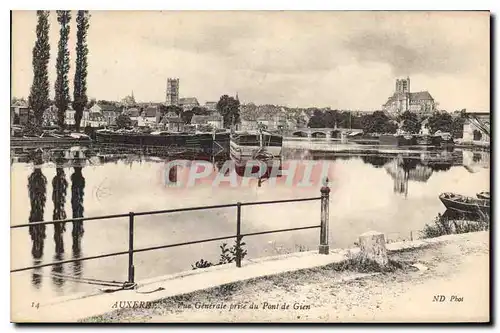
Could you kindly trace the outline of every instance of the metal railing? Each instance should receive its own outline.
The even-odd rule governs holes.
[[[329,196],[330,188],[325,184],[321,189],[321,196],[317,197],[253,202],[239,202],[231,204],[191,207],[152,211],[136,212],[90,217],[84,217],[61,220],[25,223],[23,224],[13,225],[9,228],[13,229],[60,223],[104,220],[128,217],[129,223],[129,234],[128,238],[129,242],[128,250],[97,255],[48,263],[32,266],[19,268],[10,270],[11,273],[35,269],[68,263],[111,257],[128,254],[128,279],[126,283],[133,285],[135,281],[134,253],[143,252],[201,243],[230,239],[236,239],[236,253],[235,262],[237,267],[241,267],[241,241],[242,237],[309,229],[320,228],[319,243],[319,254],[329,254],[328,233],[328,218]],[[174,213],[192,211],[212,209],[228,208],[230,207],[236,207],[236,234],[234,235],[203,239],[173,244],[162,245],[139,248],[134,248],[134,227],[135,217],[139,216]],[[316,200],[321,201],[321,216],[319,225],[315,225],[291,228],[270,230],[243,234],[241,232],[241,215],[243,206],[250,206],[310,201]]]

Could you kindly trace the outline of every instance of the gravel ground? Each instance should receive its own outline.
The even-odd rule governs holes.
[[[100,317],[86,319],[92,322],[297,322],[396,322],[400,321],[423,322],[449,321],[471,322],[489,322],[489,232],[479,232],[459,236],[451,242],[442,243],[415,250],[390,254],[390,259],[399,265],[393,272],[361,272],[352,267],[327,266],[236,283],[159,301],[153,309],[122,309]],[[442,299],[439,295],[444,295],[444,302],[432,301],[435,297]],[[418,269],[411,264],[420,264]]]

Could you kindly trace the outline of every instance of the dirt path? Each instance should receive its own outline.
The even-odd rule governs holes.
[[[485,232],[460,235],[453,241],[413,251],[392,254],[391,259],[409,263],[419,263],[425,267],[423,271],[412,267],[391,273],[363,273],[320,268],[232,284],[197,293],[164,300],[157,307],[150,309],[122,309],[98,319],[103,321],[152,322],[267,322],[271,321],[292,322],[339,322],[456,321],[489,321],[489,234]],[[442,299],[439,295],[446,297],[443,302],[433,301],[434,297]],[[201,310],[199,306],[211,308]],[[259,308],[250,309],[252,304]]]

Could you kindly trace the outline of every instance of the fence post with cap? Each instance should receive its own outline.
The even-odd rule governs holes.
[[[329,220],[329,197],[330,189],[328,186],[328,177],[324,181],[320,191],[321,193],[321,218],[320,235],[319,254],[329,254],[328,230]]]

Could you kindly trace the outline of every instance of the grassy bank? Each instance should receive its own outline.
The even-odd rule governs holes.
[[[487,318],[487,302],[478,300],[489,295],[488,287],[489,236],[487,231],[458,235],[451,240],[416,249],[390,253],[393,270],[381,272],[375,268],[367,269],[361,274],[359,266],[346,263],[325,266],[223,285],[218,287],[160,300],[154,308],[119,309],[102,316],[87,318],[85,322],[253,322],[280,321],[287,322],[306,321],[361,322],[383,320],[422,320],[467,321]],[[434,294],[452,292],[466,298],[473,308],[462,305],[445,305],[436,305],[431,302]],[[208,305],[228,305],[225,309],[199,308]],[[405,310],[412,303],[412,311]]]

